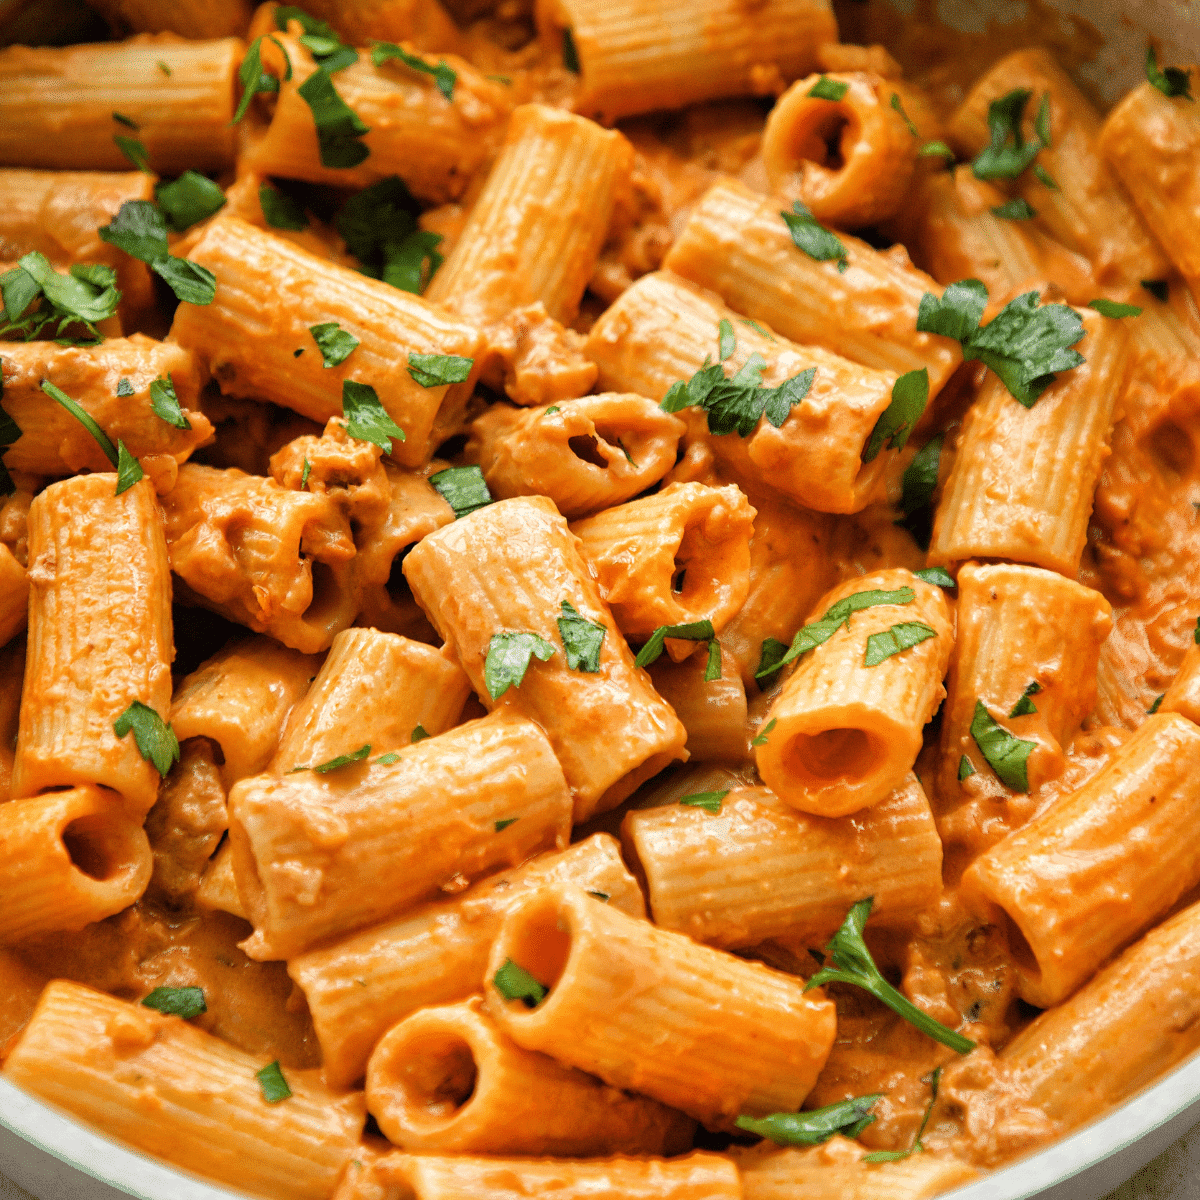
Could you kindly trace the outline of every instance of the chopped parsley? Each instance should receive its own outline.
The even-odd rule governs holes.
[[[431,65],[418,55],[410,53],[394,43],[388,42],[377,42],[372,46],[371,56],[373,64],[378,68],[392,60],[398,60],[412,70],[431,76],[437,88],[448,102],[452,101],[457,77],[456,73],[443,59],[435,65]]]
[[[521,685],[533,657],[545,663],[556,653],[555,647],[540,636],[531,632],[506,631],[494,634],[490,640],[485,661],[484,675],[485,685],[493,700],[498,700],[511,687]]]
[[[807,624],[798,631],[788,650],[778,662],[769,667],[766,673],[770,673],[826,642],[843,626],[848,628],[850,618],[855,612],[881,605],[899,605],[911,603],[916,594],[909,586],[891,591],[874,589],[852,594],[832,605],[818,621]]]
[[[267,224],[272,228],[293,231],[303,230],[308,227],[309,221],[303,206],[292,197],[267,183],[262,183],[258,193],[260,205]]]
[[[292,1093],[282,1073],[278,1059],[256,1072],[256,1078],[259,1082],[263,1098],[268,1104],[276,1104],[291,1097]]]
[[[421,724],[417,724],[414,728],[411,735],[410,742],[415,744],[430,737],[431,736],[424,728]]]
[[[116,389],[116,395],[119,397],[127,397],[134,394],[134,389],[128,378],[123,377],[119,379]]]
[[[787,644],[776,639],[768,637],[762,642],[758,667],[755,674],[755,678],[764,681],[762,687],[769,686],[778,674],[779,666],[788,649]]]
[[[313,117],[318,139],[320,163],[327,168],[348,169],[357,166],[369,156],[370,150],[360,139],[371,130],[342,99],[335,89],[330,74],[319,66],[296,90],[308,105]]]
[[[372,386],[346,379],[342,385],[342,399],[343,415],[347,422],[347,432],[353,437],[376,445],[382,448],[385,454],[392,454],[392,437],[405,441],[406,435],[385,410]]]
[[[520,819],[519,817],[514,817],[495,821],[494,826],[494,831],[498,833],[502,831],[510,826]]]
[[[0,326],[0,338],[32,340],[51,324],[60,344],[98,344],[102,339],[95,324],[114,315],[122,293],[115,287],[116,273],[109,267],[96,264],[75,264],[65,276],[56,272],[45,257],[36,251],[22,257],[14,268],[0,276],[0,295],[3,299],[5,321]],[[62,335],[70,325],[81,324],[91,336],[91,341],[62,339]]]
[[[957,776],[959,783],[976,773],[975,769],[968,757],[965,754],[960,756],[960,762],[958,767]]]
[[[305,456],[303,464],[300,486],[301,490],[308,490],[308,481],[312,467],[310,460]]]
[[[180,760],[180,750],[178,741],[170,725],[152,708],[138,701],[133,701],[114,723],[113,730],[118,738],[123,738],[132,730],[137,748],[144,760],[151,762],[161,777],[166,777],[174,764]]]
[[[918,157],[941,157],[952,163],[956,157],[953,151],[944,141],[934,140],[924,143],[918,150]]]
[[[458,519],[492,503],[493,498],[478,464],[444,469],[429,476],[429,482],[450,506]]]
[[[1117,302],[1104,298],[1098,298],[1089,302],[1087,306],[1106,317],[1115,319],[1140,316],[1143,311],[1142,307]]]
[[[219,211],[226,203],[226,197],[220,186],[206,176],[190,170],[171,183],[157,185],[155,189],[156,201],[170,228],[177,232],[182,232]]]
[[[933,518],[932,500],[939,478],[940,457],[945,435],[940,433],[919,450],[902,475],[901,508],[903,515],[895,523],[907,530],[922,550],[927,550],[931,541]],[[950,580],[949,586],[953,586],[954,581],[943,568],[933,568]]]
[[[761,731],[751,742],[751,746],[757,746],[766,745],[768,742],[769,735],[773,730],[777,723],[777,718],[772,718],[761,730]]]
[[[842,100],[849,89],[849,84],[822,75],[806,94],[810,97],[835,102]]]
[[[361,762],[368,757],[371,751],[371,744],[365,744],[354,751],[339,756],[320,764],[309,766],[299,766],[291,769],[288,773],[296,773],[310,770],[319,774],[326,774],[357,762]]]
[[[1033,696],[1038,694],[1043,690],[1041,684],[1035,680],[1028,685],[1021,696],[1008,714],[1010,718],[1037,713],[1037,709],[1032,700]]]
[[[136,459],[130,454],[121,440],[116,447],[91,416],[72,398],[46,379],[41,384],[42,391],[77,419],[93,437],[117,473],[117,483],[115,495],[120,495],[143,477],[143,473]],[[121,719],[128,715],[128,711]]]
[[[1034,218],[1038,213],[1022,198],[1015,198],[1004,203],[990,208],[990,212],[998,218],[1021,221]]]
[[[191,424],[183,413],[170,374],[165,377],[160,377],[151,382],[149,389],[152,409],[154,413],[173,427],[183,430],[191,430]]]
[[[1189,101],[1194,99],[1190,90],[1190,74],[1188,70],[1175,67],[1159,68],[1154,47],[1148,44],[1146,53],[1145,70],[1148,82],[1165,96],[1170,98],[1181,97]]]
[[[953,589],[957,588],[956,579],[943,567],[937,566],[922,569],[914,572],[914,576],[927,583],[944,588]]]
[[[469,378],[474,362],[472,358],[452,355],[430,354],[422,354],[410,352],[408,356],[408,370],[411,377],[422,387],[430,388],[466,382]]]
[[[591,621],[584,617],[567,601],[561,603],[562,616],[556,620],[566,655],[569,669],[592,673],[599,672],[601,650],[608,628],[600,623]]]
[[[860,1161],[867,1163],[877,1163],[901,1161],[915,1152],[925,1150],[922,1139],[932,1114],[937,1099],[942,1066],[934,1069],[930,1077],[931,1091],[930,1099],[912,1146],[908,1150],[896,1151],[878,1151],[867,1154]]]
[[[140,127],[133,119],[124,114],[114,111],[112,115],[113,120],[126,127],[134,131],[139,131]]]
[[[882,1093],[849,1099],[807,1112],[774,1113],[763,1118],[739,1117],[736,1122],[737,1128],[770,1140],[782,1146],[809,1146],[824,1143],[837,1134],[853,1139],[878,1118],[870,1111],[882,1097]]]
[[[1147,710],[1147,715],[1153,715],[1157,713],[1162,702],[1165,697],[1165,693],[1164,693],[1157,696],[1153,702],[1151,707]]]
[[[904,121],[908,130],[913,138],[919,138],[919,130],[915,124],[905,111],[898,93],[893,93],[891,97],[890,104],[891,108],[899,114]]]
[[[870,635],[867,640],[864,665],[869,667],[877,665],[885,660],[936,636],[936,630],[921,622],[908,622],[894,624],[888,630]]]
[[[820,224],[802,202],[794,201],[792,214],[782,210],[780,215],[787,226],[795,245],[808,256],[817,261],[837,261],[839,272],[844,272],[848,267],[847,249],[837,236]]]
[[[165,76],[169,78],[173,73],[171,67],[162,59],[156,61],[156,65],[159,71]]]
[[[356,337],[341,328],[337,321],[321,323],[311,326],[309,330],[322,354],[324,369],[333,368],[344,362],[360,343]]]
[[[885,444],[891,449],[902,450],[906,444],[912,429],[923,413],[928,400],[929,380],[927,367],[900,375],[893,386],[890,403],[878,419],[863,450],[862,460],[865,464],[873,461]]]
[[[442,239],[441,235],[418,229],[416,221],[421,209],[404,183],[395,175],[374,184],[351,197],[336,218],[335,223],[349,250],[359,260],[361,272],[399,289],[419,294],[429,279],[445,259],[436,250]]]
[[[562,29],[562,53],[563,65],[566,70],[577,75],[581,74],[581,69],[578,51],[572,28],[568,26]]]
[[[1072,348],[1086,334],[1078,313],[1065,304],[1040,305],[1037,291],[1030,291],[1015,298],[985,326],[979,325],[988,297],[987,287],[979,280],[971,279],[948,285],[940,299],[931,293],[924,294],[918,311],[917,331],[934,333],[961,341],[965,360],[979,360],[994,371],[1017,401],[1029,409],[1059,372],[1075,368],[1086,360]]]
[[[685,806],[701,808],[712,814],[719,814],[724,799],[729,793],[730,789],[697,793],[684,796],[680,799],[679,804]]]
[[[1016,792],[1025,793],[1029,790],[1027,770],[1027,761],[1030,754],[1037,746],[1036,742],[1016,738],[993,719],[982,701],[977,701],[970,729],[971,734],[982,754],[997,776],[1007,787]]]
[[[393,751],[384,754],[375,760],[375,765],[391,765],[398,761],[400,757],[398,753]]]
[[[180,301],[201,305],[210,304],[215,296],[216,280],[212,273],[201,265],[169,254],[166,223],[157,206],[147,201],[126,201],[112,222],[98,230],[101,239],[146,264],[169,285]]]
[[[587,894],[603,902],[608,902],[610,898],[610,894],[596,890],[589,890]]]
[[[729,319],[723,318],[718,322],[718,345],[719,361],[723,363],[735,353],[737,347],[736,336]]]
[[[661,655],[665,647],[665,639],[669,637],[695,641],[709,641],[711,660],[712,646],[716,641],[712,622],[706,619],[696,622],[664,626],[655,629],[640,650],[635,660],[635,666],[644,668],[655,662]]]
[[[532,974],[509,958],[493,976],[492,983],[505,999],[511,1001],[523,1001],[528,1008],[535,1008],[547,995],[548,989],[536,980]]]
[[[1016,179],[1031,166],[1038,153],[1051,145],[1049,122],[1050,93],[1044,93],[1034,124],[1036,137],[1027,142],[1022,132],[1022,123],[1026,106],[1033,93],[1030,89],[1018,88],[990,102],[988,113],[990,144],[975,157],[972,165],[975,176],[981,180]]]
[[[258,94],[271,94],[279,92],[279,80],[273,76],[264,72],[261,57],[261,44],[264,36],[260,36],[251,43],[239,68],[238,77],[243,89],[241,98],[231,123],[236,124],[244,117],[254,96]],[[281,43],[273,35],[267,35],[284,56],[286,67],[284,79],[290,81],[293,73],[291,63]]]
[[[884,979],[877,967],[863,939],[863,932],[873,904],[874,897],[867,897],[852,906],[838,931],[826,946],[827,964],[808,981],[805,991],[833,982],[847,983],[862,988],[924,1033],[962,1055],[975,1048],[975,1042],[948,1028],[921,1010]]]
[[[156,987],[141,1001],[142,1005],[168,1015],[175,1015],[185,1019],[191,1019],[206,1012],[207,1008],[203,989],[199,987],[184,987],[180,988]]]
[[[141,140],[121,135],[115,135],[113,139],[118,148],[130,163],[141,172],[152,175],[154,172],[149,163],[146,147]]]

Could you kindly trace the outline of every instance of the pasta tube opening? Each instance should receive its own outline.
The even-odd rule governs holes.
[[[128,879],[139,871],[144,855],[139,853],[143,848],[135,826],[120,818],[115,819],[116,811],[88,813],[74,819],[62,831],[61,840],[73,867],[90,880],[122,890]]]
[[[372,1062],[373,1068],[389,1072],[391,1088],[387,1101],[393,1119],[380,1126],[387,1132],[391,1125],[414,1127],[418,1131],[440,1131],[451,1125],[464,1107],[470,1104],[475,1094],[479,1068],[469,1035],[435,1025],[417,1031],[406,1037],[385,1039]]]

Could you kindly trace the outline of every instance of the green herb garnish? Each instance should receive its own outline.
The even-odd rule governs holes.
[[[385,410],[372,386],[350,380],[343,380],[342,388],[343,414],[347,422],[347,431],[351,436],[381,447],[386,455],[392,453],[392,437],[405,442],[406,435]]]
[[[980,750],[999,779],[1012,790],[1021,793],[1028,793],[1027,761],[1030,754],[1037,746],[1036,742],[1017,738],[1001,726],[991,717],[982,701],[977,701],[970,729],[971,734]]]
[[[450,506],[458,519],[492,503],[493,498],[478,464],[444,469],[429,476],[429,482]]]
[[[463,356],[432,354],[421,354],[409,352],[408,357],[408,370],[411,377],[422,387],[429,388],[465,382],[469,379],[474,360]]]
[[[937,635],[935,630],[922,622],[907,622],[894,625],[885,631],[873,634],[868,637],[863,665],[870,667],[878,664]]]
[[[155,189],[156,201],[170,228],[177,232],[182,232],[201,221],[210,217],[226,204],[226,197],[220,186],[207,177],[189,169],[171,183],[157,185]]]
[[[283,1075],[278,1061],[276,1060],[257,1072],[255,1077],[259,1082],[263,1098],[268,1104],[275,1104],[292,1097],[292,1092]]]
[[[144,760],[151,762],[161,777],[166,777],[174,764],[180,760],[180,750],[178,741],[170,725],[152,708],[138,701],[133,701],[114,723],[113,728],[117,738],[123,738],[132,730],[137,748]]]
[[[160,377],[151,382],[149,390],[153,412],[173,427],[183,430],[191,430],[190,423],[182,411],[170,374],[165,377]]]
[[[902,450],[906,444],[912,429],[924,411],[928,400],[929,380],[927,367],[900,375],[893,386],[890,403],[878,419],[863,450],[862,460],[865,464],[873,461],[885,444],[891,449]]]
[[[684,796],[679,801],[679,805],[701,808],[712,814],[719,814],[724,799],[729,793],[730,789],[697,793]]]
[[[1190,74],[1187,70],[1175,67],[1169,67],[1160,70],[1154,48],[1148,44],[1146,53],[1145,70],[1148,82],[1165,96],[1170,98],[1181,97],[1189,101],[1194,99],[1190,91]]]
[[[844,272],[848,267],[847,249],[837,236],[821,225],[802,202],[794,201],[792,214],[781,210],[781,216],[788,228],[795,245],[808,256],[817,261],[837,261],[839,272]]]
[[[1042,686],[1036,679],[1026,687],[1022,695],[1008,714],[1010,718],[1020,716],[1033,714],[1038,711],[1031,698],[1042,691]]]
[[[332,321],[310,326],[309,330],[322,354],[324,369],[333,368],[344,362],[360,343],[356,337],[341,328],[338,322]]]
[[[548,989],[536,980],[529,972],[509,958],[495,974],[492,980],[493,984],[505,999],[511,1001],[522,1000],[528,1008],[535,1008],[547,995]]]
[[[371,54],[372,62],[378,68],[391,60],[398,60],[412,70],[431,76],[438,89],[447,101],[452,101],[455,85],[457,81],[457,74],[443,59],[435,65],[431,65],[419,56],[408,52],[396,44],[388,42],[376,42],[373,46]]]
[[[493,635],[489,642],[484,671],[485,686],[493,700],[497,700],[511,687],[521,686],[533,656],[544,663],[556,653],[553,645],[534,633],[506,631]]]
[[[807,1112],[775,1113],[763,1118],[739,1117],[736,1122],[737,1128],[760,1136],[783,1146],[809,1146],[824,1143],[837,1134],[853,1139],[878,1118],[871,1111],[883,1094],[876,1094],[849,1099]]]
[[[843,81],[833,80],[823,74],[806,94],[810,97],[835,102],[842,100],[849,89],[849,85]]]
[[[599,672],[601,650],[607,631],[606,625],[591,621],[584,617],[567,601],[561,603],[562,616],[556,620],[566,655],[569,669],[592,673]]]
[[[156,987],[141,1001],[142,1005],[168,1015],[175,1015],[185,1019],[191,1019],[206,1012],[207,1008],[203,989],[199,987],[184,987],[180,988]]]

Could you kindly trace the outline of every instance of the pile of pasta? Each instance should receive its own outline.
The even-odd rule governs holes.
[[[828,0],[537,0],[310,0],[302,8],[231,0],[95,0],[89,42],[0,49],[0,1054],[3,1078],[130,1146],[253,1196],[297,1200],[440,1200],[551,1195],[567,1200],[920,1200],[958,1186],[1101,1115],[1200,1047],[1200,629],[1198,241],[1200,119],[1191,70],[1146,61],[1146,78],[1104,117],[1047,49],[1007,47],[975,78],[901,68],[884,46],[842,41]]]

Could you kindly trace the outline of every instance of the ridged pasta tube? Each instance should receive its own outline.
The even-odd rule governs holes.
[[[654,923],[705,943],[728,949],[754,945],[775,937],[832,935],[849,908],[864,896],[873,895],[872,921],[887,924],[904,922],[936,901],[941,891],[942,848],[925,793],[911,772],[906,782],[883,801],[855,817],[832,819],[799,814],[766,788],[740,788],[725,795],[716,814],[695,806],[667,805],[628,813],[621,829],[626,852],[644,880]]]
[[[35,1096],[143,1152],[157,1155],[185,1170],[269,1200],[326,1200],[359,1144],[364,1115],[362,1096],[332,1094],[320,1081],[317,1072],[286,1071],[289,1099],[272,1105],[265,1100],[256,1073],[268,1064],[175,1016],[168,1016],[71,982],[59,981],[48,984],[30,1021],[5,1061],[3,1075]]]
[[[674,382],[688,379],[716,356],[723,320],[731,324],[737,347],[725,366],[728,374],[740,369],[754,353],[764,359],[763,384],[773,387],[809,368],[817,369],[804,400],[794,405],[779,428],[762,416],[748,438],[733,432],[720,436],[711,435],[702,411],[692,406],[681,411],[689,426],[689,441],[704,440],[735,474],[772,488],[819,511],[859,512],[880,492],[888,452],[864,465],[862,455],[879,415],[887,408],[895,378],[887,372],[863,367],[827,350],[809,345],[797,345],[755,328],[710,293],[666,271],[644,275],[602,314],[589,333],[585,353],[599,367],[599,386],[662,400]]]
[[[5,898],[0,910],[0,943],[11,942],[51,931],[79,929],[121,911],[139,899],[151,877],[152,861],[146,834],[109,791],[88,785],[0,804],[0,893]]]
[[[919,142],[890,98],[897,93],[891,81],[867,72],[823,75],[817,73],[795,83],[776,101],[763,130],[762,159],[773,195],[790,204],[800,200],[820,222],[842,228],[857,228],[891,217],[901,205],[914,175]],[[846,90],[836,100],[812,94],[822,79]]]
[[[720,761],[735,763],[748,758],[747,707],[746,689],[735,664],[726,660],[722,649],[722,672],[719,679],[706,679],[709,654],[703,652],[689,655],[683,662],[673,663],[668,652],[649,668],[655,689],[672,708],[687,731],[687,748],[691,762]],[[678,644],[678,639],[667,639],[667,650]]]
[[[30,587],[27,569],[17,559],[7,545],[0,543],[0,646],[4,645],[26,628]]]
[[[160,775],[143,756],[132,733],[119,738],[113,725],[135,700],[165,718],[169,712],[173,650],[170,576],[161,511],[148,478],[116,496],[116,473],[96,473],[53,483],[35,498],[29,512],[30,612],[27,662],[12,786],[13,797],[32,796],[48,788],[93,783],[119,791],[130,814],[142,818],[155,801]]]
[[[805,653],[769,709],[754,755],[763,780],[777,795],[799,810],[825,817],[841,817],[878,803],[903,784],[922,745],[922,730],[946,695],[942,683],[954,643],[952,616],[942,590],[899,568],[857,577],[831,590],[815,607],[808,622],[815,623],[842,601],[850,602],[849,616],[826,641]],[[869,665],[872,639],[887,641],[891,630],[908,626],[923,626],[922,639]],[[869,607],[854,612],[852,596],[878,591],[884,598]],[[908,603],[895,596],[909,588],[913,597]]]
[[[389,1030],[373,1051],[366,1076],[367,1107],[390,1142],[404,1149],[440,1152],[573,1156],[676,1153],[690,1147],[694,1125],[685,1115],[649,1099],[626,1094],[540,1053],[522,1049],[502,1034],[477,997],[452,1005],[423,1008]]]
[[[541,855],[515,869],[487,877],[456,898],[426,903],[401,917],[289,959],[288,972],[304,992],[322,1050],[326,1078],[335,1086],[352,1086],[363,1074],[372,1048],[391,1026],[423,1007],[462,1000],[480,989],[491,947],[505,914],[538,887],[555,882],[566,882],[607,898],[605,902],[635,917],[645,916],[645,904],[639,887],[623,863],[617,842],[608,834],[596,834],[564,850]]]
[[[1059,375],[1029,409],[1019,403],[996,374],[989,372],[963,422],[956,458],[938,505],[929,552],[929,563],[946,564],[972,558],[997,558],[1032,564],[1074,578],[1085,546],[1095,490],[1108,448],[1115,406],[1124,391],[1128,365],[1128,336],[1121,323],[1087,309],[1079,311],[1086,334],[1076,347],[1086,362]]]
[[[513,309],[541,301],[550,317],[565,325],[573,320],[607,234],[614,204],[627,189],[633,161],[633,149],[621,133],[603,129],[593,122],[542,104],[518,106],[510,118],[504,144],[453,248],[429,284],[425,295],[475,325],[486,326],[507,316]]]
[[[227,395],[270,400],[322,423],[343,413],[343,381],[350,380],[373,387],[381,404],[406,436],[392,439],[392,456],[399,465],[422,466],[442,439],[456,430],[474,381],[428,387],[419,385],[409,371],[409,353],[477,358],[480,345],[479,332],[411,294],[332,263],[232,216],[213,220],[189,257],[213,272],[217,280],[215,299],[208,305],[180,304],[172,329],[172,338],[196,352]],[[336,321],[360,342],[343,364],[326,370],[310,329],[311,325]],[[286,303],[263,307],[264,293],[289,297]]]
[[[239,38],[186,42],[171,37],[51,48],[13,46],[0,50],[0,164],[28,168],[123,171],[131,164],[113,137],[130,136],[143,143],[151,168],[168,176],[189,170],[217,172],[233,165],[237,135],[234,126],[235,78],[245,47]],[[114,120],[114,111],[132,120],[137,133]],[[157,65],[165,63],[169,76]]]
[[[743,605],[749,588],[750,542],[755,512],[740,489],[733,485],[715,489],[698,483],[673,483],[655,494],[607,510],[572,525],[571,530],[580,540],[580,550],[623,634],[634,640],[646,641],[657,627],[709,620],[717,633]],[[694,647],[689,645],[679,657],[686,657]]]
[[[1048,810],[975,860],[962,877],[965,889],[1003,911],[1019,992],[1028,1002],[1044,1008],[1063,1001],[1106,960],[1165,913],[1186,892],[1200,882],[1200,847],[1178,831],[1192,827],[1200,813],[1200,784],[1192,767],[1200,750],[1200,729],[1178,714],[1153,714],[1113,755],[1106,766],[1079,789],[1056,800]]]
[[[539,35],[549,46],[561,45],[569,28],[578,61],[580,91],[574,103],[577,111],[606,122],[634,114],[730,96],[769,94],[813,68],[820,45],[838,40],[836,20],[828,0],[768,0],[755,8],[752,21],[737,0],[693,0],[670,11],[633,0],[539,0],[535,8]]]
[[[961,347],[951,339],[916,330],[918,309],[926,291],[940,296],[942,288],[897,251],[882,253],[852,236],[838,235],[846,248],[847,269],[841,271],[836,260],[816,261],[796,246],[780,213],[780,203],[731,180],[717,183],[699,200],[662,266],[716,292],[736,312],[764,323],[777,333],[805,346],[822,346],[854,362],[898,375],[924,367],[928,370],[930,397],[936,395],[962,360]]]
[[[549,499],[538,497],[506,500],[485,507],[428,536],[407,555],[403,569],[417,599],[466,672],[477,694],[488,706],[534,719],[546,732],[561,763],[575,802],[574,822],[616,806],[641,783],[676,758],[685,758],[685,729],[638,668],[566,524]],[[531,663],[520,684],[493,698],[486,687],[485,666],[493,636],[505,632],[533,633],[559,649],[547,660]],[[587,620],[606,629],[596,672],[570,668],[557,623],[564,615],[564,602]]]
[[[293,708],[270,769],[281,776],[296,767],[326,762],[345,752],[350,742],[370,744],[375,755],[406,747],[422,737],[440,734],[457,722],[470,690],[469,680],[458,665],[432,647],[376,629],[344,629],[334,639],[324,663],[306,695]]]
[[[619,1087],[643,1093],[716,1127],[730,1126],[737,1116],[798,1109],[815,1082],[833,1044],[836,1022],[833,1005],[820,991],[805,993],[803,981],[696,943],[689,938],[619,912],[575,887],[561,885],[540,890],[508,914],[492,949],[485,978],[486,1004],[502,1030],[522,1047],[542,1052]],[[496,985],[495,974],[510,960],[531,974],[547,992],[533,1008],[506,998]]]
[[[195,448],[211,439],[214,427],[200,409],[199,394],[206,377],[191,351],[137,334],[129,338],[110,338],[93,347],[59,346],[50,340],[5,344],[3,358],[3,408],[16,422],[22,433],[3,453],[7,468],[48,475],[111,470],[109,460],[89,431],[69,412],[48,400],[40,385],[48,379],[78,402],[115,444],[121,439],[134,457],[166,456],[178,463],[185,462]],[[152,407],[151,384],[169,378],[189,429],[180,429],[157,414]],[[121,382],[132,388],[132,394],[117,394]]]
[[[572,807],[562,772],[544,735],[531,721],[503,711],[402,749],[393,763],[350,764],[325,774],[308,771],[276,778],[264,774],[237,784],[229,795],[230,831],[238,889],[256,929],[245,946],[253,958],[292,957],[316,943],[381,920],[493,867],[516,864],[536,851],[566,844]],[[381,871],[387,874],[387,887],[371,886]],[[359,745],[347,745],[346,755],[359,750]]]
[[[617,505],[647,490],[675,465],[678,444],[687,426],[646,397],[630,393],[603,393],[526,410],[495,403],[472,424],[468,455],[478,462],[492,492],[500,498],[539,494],[548,496],[569,521]]]
[[[1176,675],[1157,708],[1161,712],[1177,712],[1200,726],[1200,645],[1194,641],[1189,645]]]

